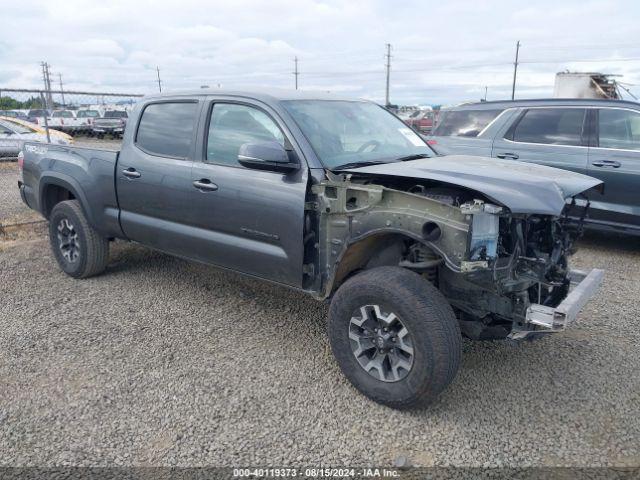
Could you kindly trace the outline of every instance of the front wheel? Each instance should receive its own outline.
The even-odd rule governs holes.
[[[430,403],[452,382],[458,370],[461,354],[461,336],[457,320],[450,305],[441,293],[418,274],[398,267],[379,267],[358,274],[345,282],[334,295],[329,312],[329,333],[332,350],[344,374],[357,389],[376,402],[398,409],[421,407]]]
[[[94,229],[89,224],[77,200],[68,200],[56,204],[51,213],[49,220],[49,237],[51,248],[60,267],[64,272],[75,278],[85,278],[99,274],[105,269],[108,261],[109,246],[108,239],[104,238]]]

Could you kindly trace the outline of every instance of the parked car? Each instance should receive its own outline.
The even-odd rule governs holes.
[[[86,278],[106,270],[110,238],[127,239],[172,254],[257,277],[310,294],[318,300],[330,300],[328,328],[331,346],[344,375],[361,391],[378,402],[400,409],[422,405],[434,399],[453,379],[460,364],[461,332],[473,338],[523,338],[561,331],[569,325],[600,284],[603,271],[577,272],[567,268],[575,232],[563,216],[566,201],[602,183],[590,177],[544,166],[466,156],[436,157],[425,141],[384,108],[367,101],[339,99],[331,95],[294,92],[265,94],[199,91],[146,97],[135,106],[119,152],[28,143],[24,148],[19,189],[25,203],[48,218],[51,248],[62,271],[75,278]]]
[[[531,162],[587,174],[604,182],[604,195],[593,193],[586,195],[590,203],[585,225],[591,228],[621,231],[640,235],[640,159],[640,103],[616,100],[580,99],[545,99],[524,101],[484,102],[462,105],[451,109],[444,113],[428,142],[440,154],[468,154]],[[578,198],[577,203],[585,203]]]
[[[92,132],[96,135],[101,138],[108,134],[115,138],[122,135],[126,126],[128,115],[126,111],[122,110],[113,110],[105,112],[103,117],[95,119],[93,123]]]
[[[50,112],[45,109],[30,109],[27,114],[27,120],[32,123],[39,125],[45,125],[45,117],[50,117]]]
[[[74,111],[66,109],[54,110],[48,119],[48,127],[56,129],[68,133],[74,133],[78,131],[83,121],[82,119],[77,119]]]
[[[26,114],[22,112],[14,110],[0,110],[0,117],[5,117],[16,118],[22,120],[28,120],[28,118]]]
[[[44,127],[16,118],[8,117],[0,117],[3,120],[10,123],[18,125],[27,129],[33,133],[41,134],[46,142],[46,131]],[[52,143],[65,144],[70,145],[74,143],[74,140],[72,136],[63,132],[50,128],[49,133]]]
[[[77,131],[81,133],[93,133],[93,125],[96,119],[101,118],[100,111],[93,109],[81,109],[76,112],[76,117],[78,120],[78,126]]]
[[[21,125],[9,117],[0,117],[0,158],[17,158],[19,153],[22,149],[25,142],[28,141],[47,142],[46,133],[40,133],[29,127]],[[62,145],[67,145],[71,143],[61,137],[51,136],[52,143]]]
[[[395,112],[396,116],[406,123],[407,120],[413,115],[417,114],[418,112],[417,107],[410,109],[406,107],[402,109]]]
[[[404,121],[409,126],[420,133],[430,133],[432,129],[434,121],[434,114],[432,110],[421,110],[416,112]]]

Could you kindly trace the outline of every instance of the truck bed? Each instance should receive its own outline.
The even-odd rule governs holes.
[[[119,154],[119,151],[79,147],[63,146],[34,142],[26,142],[24,146],[24,156],[23,179],[20,186],[22,197],[27,204],[47,217],[51,209],[49,198],[54,195],[57,189],[64,189],[70,192],[74,198],[79,200],[90,223],[102,234],[110,237],[123,236],[119,223],[119,214],[114,177]]]

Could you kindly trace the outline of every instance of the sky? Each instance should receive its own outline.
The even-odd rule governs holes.
[[[516,98],[551,96],[556,71],[596,71],[621,75],[618,79],[640,98],[640,2],[636,0],[557,0],[553,1],[483,0],[470,1],[294,0],[231,0],[79,1],[0,0],[0,11],[5,27],[0,30],[0,88],[42,88],[41,60],[50,63],[54,81],[61,73],[65,90],[152,93],[158,90],[156,67],[159,67],[164,91],[198,88],[202,85],[231,89],[294,88],[294,57],[299,57],[299,89],[328,91],[383,102],[385,98],[385,44],[391,44],[390,101],[397,104],[450,104],[484,98],[491,100],[510,98],[516,42],[521,41]]]

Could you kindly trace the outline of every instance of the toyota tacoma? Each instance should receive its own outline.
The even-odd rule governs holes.
[[[24,202],[48,219],[50,244],[60,268],[71,277],[84,278],[102,273],[108,265],[109,242],[115,238],[136,242],[170,254],[224,268],[300,290],[329,303],[328,328],[331,347],[341,369],[356,388],[375,401],[398,409],[427,405],[453,380],[460,365],[462,335],[476,339],[525,339],[563,331],[602,283],[602,270],[583,272],[570,269],[569,258],[589,202],[578,202],[588,190],[602,188],[601,182],[588,176],[539,165],[469,156],[437,156],[415,132],[375,102],[296,92],[249,93],[199,90],[144,98],[132,111],[119,152],[39,143],[26,143],[19,159],[22,174],[18,185]]]

